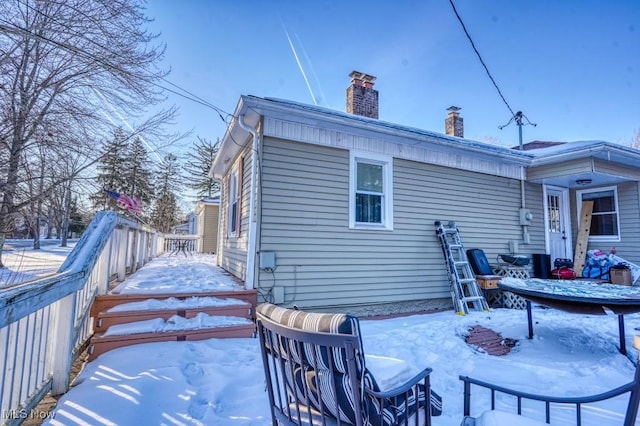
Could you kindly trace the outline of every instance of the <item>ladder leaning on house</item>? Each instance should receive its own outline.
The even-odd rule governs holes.
[[[470,265],[460,237],[459,231],[454,221],[449,221],[445,227],[441,221],[437,221],[433,224],[436,226],[436,233],[439,239],[444,256],[448,275],[454,308],[459,315],[464,315],[468,313],[470,309],[478,311],[489,311],[489,306],[478,285]]]

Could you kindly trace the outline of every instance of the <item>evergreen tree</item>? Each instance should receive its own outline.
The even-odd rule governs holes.
[[[178,224],[179,212],[176,194],[180,188],[180,183],[179,164],[175,155],[170,154],[165,157],[160,170],[157,175],[157,179],[155,184],[157,197],[151,216],[151,225],[160,232],[166,233],[171,232],[171,228]]]
[[[106,194],[102,189],[118,192],[124,192],[127,187],[127,177],[123,170],[123,165],[126,164],[129,152],[128,145],[128,138],[122,128],[117,128],[114,132],[113,139],[107,143],[97,167],[98,173],[96,177],[96,181],[99,187],[99,191],[90,196],[90,198],[95,208],[102,209],[119,210],[117,202]]]
[[[185,172],[186,172],[185,179],[188,188],[195,190],[198,198],[210,197],[220,191],[219,183],[209,177],[209,171],[219,149],[219,140],[215,142],[197,136],[198,141],[195,144],[194,149],[188,151],[186,155]]]
[[[69,222],[68,232],[78,235],[82,234],[87,226],[88,220],[80,211],[78,205],[77,198],[72,201],[71,210]]]
[[[136,197],[145,206],[149,206],[153,199],[154,193],[152,181],[152,167],[147,150],[141,139],[138,137],[133,140],[128,150],[128,155],[123,164],[122,171],[126,181],[123,191],[127,195]],[[145,209],[142,214],[145,215]]]

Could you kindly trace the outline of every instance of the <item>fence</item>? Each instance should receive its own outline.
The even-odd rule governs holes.
[[[199,251],[200,251],[200,236],[193,234],[164,234],[163,236],[164,252],[171,254],[178,254],[182,253],[185,255]]]
[[[110,282],[115,278],[121,280],[164,251],[164,238],[151,229],[111,212],[98,212],[85,232],[56,274],[46,277],[0,289],[0,345],[4,346],[0,351],[0,423],[12,425],[21,423],[25,413],[29,413],[49,391],[55,395],[68,391],[71,365],[92,333],[92,327],[89,315],[91,305],[96,295],[106,293]]]

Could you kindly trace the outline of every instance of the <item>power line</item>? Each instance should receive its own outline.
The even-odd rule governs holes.
[[[54,45],[65,50],[78,55],[82,57],[99,63],[106,67],[119,72],[132,75],[128,70],[118,67],[75,46],[70,46],[56,41],[50,38],[33,32],[9,21],[0,18],[0,22],[10,25],[8,26],[0,25],[0,29],[10,33],[22,33]],[[184,94],[153,81],[147,81],[152,85],[198,104],[209,108],[217,112],[221,120],[226,124],[228,124],[227,120],[222,116],[223,112],[227,117],[234,115],[220,108],[170,81],[161,76],[160,79],[190,95],[190,97]],[[94,41],[90,40],[80,34],[79,36],[95,43]],[[42,12],[38,11],[41,15],[48,16]]]
[[[474,51],[479,59],[487,74],[498,93],[500,97],[511,113],[512,118],[516,115],[503,95],[501,91],[481,56],[472,39],[466,27],[455,6],[453,0],[449,0],[452,8],[467,37]]]
[[[170,81],[164,77],[159,77],[165,82],[190,95],[195,99],[191,99],[163,86],[156,84],[152,81],[150,83],[155,85],[158,87],[182,97],[208,107],[215,110],[223,121],[226,123],[226,120],[222,117],[222,113],[228,116],[233,116],[231,114],[187,90]],[[111,51],[108,47],[104,46],[83,34],[73,30],[69,26],[48,14],[36,8],[32,8],[35,12],[52,21],[61,24],[74,35],[97,46],[101,49],[108,51],[116,56],[118,52]],[[91,16],[87,14],[83,11],[71,5],[64,5],[71,9],[76,13],[80,14],[97,25],[96,20]],[[29,9],[30,6],[26,2],[19,0],[17,1]],[[95,59],[95,57],[85,51],[84,53]],[[120,70],[125,73],[129,73],[125,70]],[[81,50],[76,47],[74,45],[75,50]],[[197,102],[196,99],[200,101],[202,102]]]

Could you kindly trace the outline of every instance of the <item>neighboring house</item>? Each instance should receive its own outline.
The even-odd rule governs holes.
[[[582,200],[596,201],[589,247],[606,250],[615,245],[619,256],[640,264],[640,151],[612,143],[598,141],[565,143],[532,150],[516,150],[464,139],[462,119],[456,108],[450,108],[446,122],[447,135],[377,120],[378,92],[373,87],[374,77],[354,71],[347,93],[347,113],[278,99],[241,96],[210,173],[222,183],[217,259],[219,265],[270,300],[303,308],[328,309],[375,305],[424,307],[451,306],[449,286],[441,248],[435,234],[434,221],[456,221],[466,248],[483,248],[490,260],[511,249],[522,254],[547,253],[553,258],[572,258]]]
[[[189,234],[195,235],[197,232],[197,218],[196,214],[192,213],[188,213],[186,217],[187,221],[184,223],[177,225],[172,228],[172,234],[178,234],[182,235]]]
[[[220,197],[209,197],[199,200],[196,204],[195,212],[197,219],[197,233],[200,238],[199,252],[206,253],[217,253],[219,217]]]
[[[178,234],[180,235],[189,234],[189,227],[190,229],[189,222],[188,222],[174,226],[172,229],[172,234]]]

